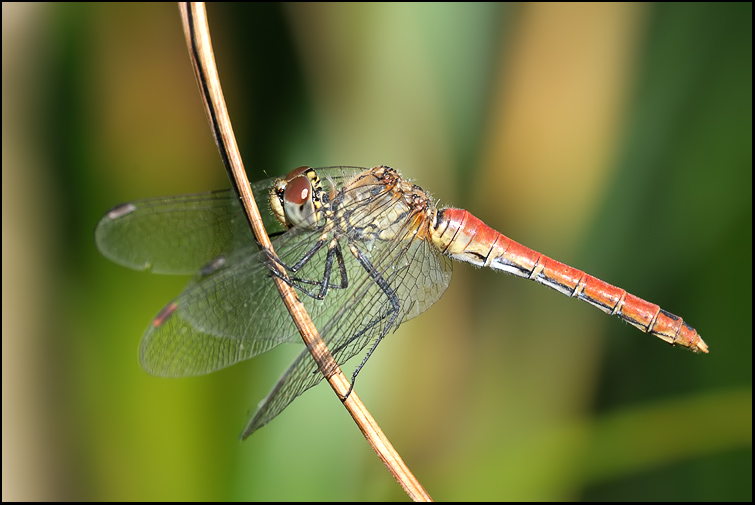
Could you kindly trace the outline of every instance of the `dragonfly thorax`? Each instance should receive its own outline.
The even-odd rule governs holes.
[[[344,210],[339,213],[340,221],[353,235],[358,236],[359,240],[367,242],[374,240],[390,241],[396,238],[412,240],[416,238],[424,239],[428,224],[432,220],[433,210],[429,196],[419,187],[402,179],[398,172],[388,166],[379,166],[360,174],[349,182],[342,191],[340,205]]]

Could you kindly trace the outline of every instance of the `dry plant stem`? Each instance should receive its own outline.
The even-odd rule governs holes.
[[[204,3],[179,3],[187,43],[200,89],[216,143],[237,190],[258,243],[274,254],[252,194],[234,136],[221,88],[212,50]],[[431,497],[411,473],[354,391],[343,401],[349,389],[349,383],[330,353],[293,289],[284,281],[276,276],[272,276],[287,308],[319,368],[347,409],[374,450],[413,501],[431,501]],[[282,276],[286,276],[286,272],[274,263]]]

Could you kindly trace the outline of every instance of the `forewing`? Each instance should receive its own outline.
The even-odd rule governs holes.
[[[155,273],[170,274],[193,274],[216,257],[254,245],[252,233],[234,192],[229,189],[215,192],[140,200],[117,206],[100,219],[95,230],[95,241],[102,254],[114,262],[136,270],[149,270]],[[282,232],[283,228],[273,217],[269,208],[268,193],[273,181],[269,179],[255,184],[253,188],[268,233]]]

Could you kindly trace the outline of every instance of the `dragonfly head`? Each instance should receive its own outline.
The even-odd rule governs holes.
[[[322,207],[322,184],[315,170],[306,166],[302,166],[295,169],[284,178],[276,180],[270,192],[270,205],[275,216],[282,224],[288,228],[296,227],[313,228],[317,226],[319,218],[319,212]]]

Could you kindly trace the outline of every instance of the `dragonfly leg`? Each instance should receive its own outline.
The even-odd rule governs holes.
[[[342,252],[340,245],[336,239],[334,239],[328,249],[325,266],[324,274],[319,295],[316,298],[320,300],[324,299],[329,288],[342,289],[346,289],[348,286],[348,277]],[[334,285],[330,284],[330,280],[334,257],[339,268],[339,273],[341,280],[340,285]]]
[[[294,276],[289,278],[282,275],[276,268],[270,267],[271,273],[308,296],[321,301],[326,297],[328,289],[346,289],[348,285],[348,278],[341,248],[337,240],[333,239],[328,249],[325,261],[323,276],[321,280],[312,280]],[[315,254],[324,246],[326,240],[320,239],[296,264],[290,266],[278,258],[271,255],[269,251],[265,251],[268,261],[279,265],[288,271],[295,274],[313,258]],[[340,283],[334,284],[330,282],[334,259],[337,264],[340,277]],[[303,285],[312,285],[320,287],[319,292],[312,292]]]
[[[293,266],[290,266],[279,258],[266,249],[263,249],[263,253],[271,263],[275,263],[289,271],[295,273],[305,265],[325,244],[325,238],[320,238],[315,243]]]
[[[393,328],[400,312],[401,305],[398,296],[385,279],[375,268],[364,254],[353,244],[349,244],[350,250],[362,266],[381,289],[388,299],[391,306],[388,310],[378,316],[365,327],[351,337],[345,342],[332,351],[334,355],[338,353],[388,317],[388,320],[374,343],[367,352],[361,363],[356,367],[352,375],[350,388],[341,400],[346,400],[350,394],[354,387],[355,380],[357,376],[379,344],[391,328]]]

